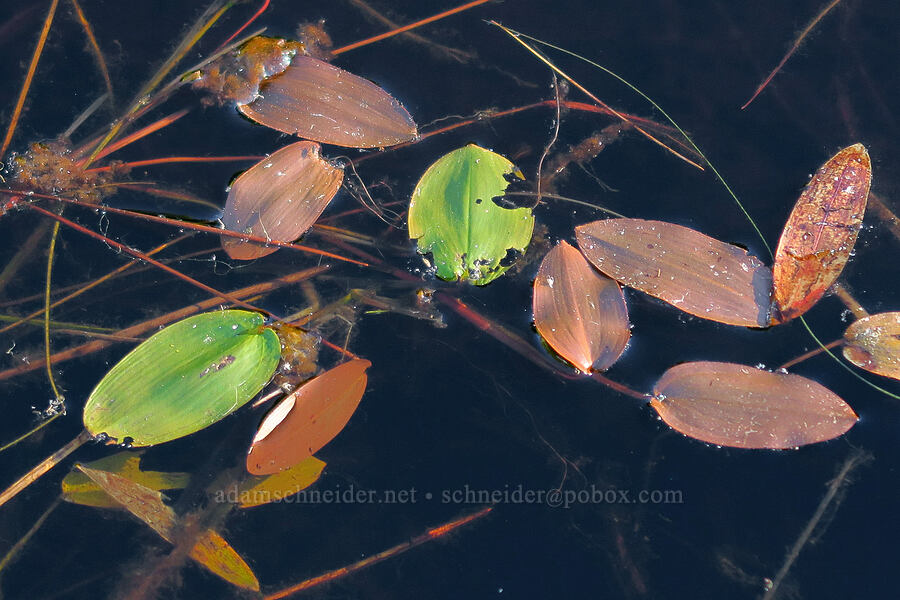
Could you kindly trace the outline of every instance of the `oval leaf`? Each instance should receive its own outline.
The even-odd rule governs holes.
[[[606,370],[620,357],[631,335],[623,291],[616,282],[594,270],[578,250],[563,241],[549,252],[543,260],[534,283],[533,308],[536,329],[545,341],[561,356],[587,374],[592,370]]]
[[[762,262],[739,247],[716,240],[691,229],[670,223],[637,219],[609,219],[576,226],[576,237],[582,253],[600,271],[623,284],[659,298],[692,315],[728,324],[751,327],[766,327],[769,323],[771,284],[771,272]]]
[[[314,142],[300,141],[279,150],[256,164],[237,178],[229,190],[222,220],[226,229],[282,242],[290,242],[298,238],[313,225],[340,188],[344,171],[320,156],[320,145]],[[230,258],[244,260],[255,259],[275,252],[279,248],[222,236],[222,246]]]
[[[501,264],[510,251],[524,252],[531,239],[534,221],[529,208],[506,209],[499,206],[491,200],[502,195],[508,185],[508,175],[522,176],[512,163],[502,156],[472,144],[447,154],[430,166],[418,183],[412,195],[408,221],[410,239],[418,239],[418,252],[433,254],[438,277],[447,280],[467,279],[481,286],[498,277],[509,268],[510,264]]]
[[[776,322],[783,322],[802,314],[818,301],[839,276],[853,249],[864,216],[871,180],[871,166],[869,156],[863,144],[856,144],[842,150],[820,167],[800,196],[785,226],[776,251],[773,269],[774,301],[779,313]]]
[[[849,326],[844,335],[845,343],[843,354],[851,362],[859,367],[883,376],[900,379],[900,312],[888,312],[873,315],[858,320]]]
[[[169,326],[143,342],[112,368],[91,393],[84,408],[84,423],[88,431],[95,436],[104,433],[121,442],[130,437],[134,446],[158,444],[190,434],[216,422],[246,403],[269,381],[277,366],[281,354],[277,334],[263,326],[264,320],[261,314],[240,310],[227,310],[196,315]]]
[[[83,465],[77,465],[78,469],[118,503],[157,532],[162,538],[171,543],[177,526],[176,516],[173,510],[164,503],[161,493],[136,483],[124,477],[104,471],[90,468]],[[215,530],[207,530],[199,535],[196,543],[190,552],[190,556],[216,575],[237,586],[255,591],[259,591],[259,583],[254,573],[238,553]]]
[[[260,96],[248,104],[237,105],[240,112],[255,122],[280,131],[323,143],[356,148],[386,147],[414,139],[417,135],[416,125],[406,110],[392,96],[371,82],[320,60],[307,56],[295,56],[285,71],[265,81],[260,88]]]
[[[246,463],[248,471],[254,475],[272,474],[301,462],[323,447],[343,429],[356,409],[364,393],[367,381],[366,370],[371,364],[368,360],[356,359],[344,363],[309,381],[275,406],[264,418],[250,448]]]
[[[710,362],[683,363],[670,369],[656,383],[651,405],[668,425],[687,436],[717,445],[744,448],[787,449],[831,439],[844,433],[858,421],[857,415],[841,398],[818,383],[794,374],[774,373],[739,364]]]

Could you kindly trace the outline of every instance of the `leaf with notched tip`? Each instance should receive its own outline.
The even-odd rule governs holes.
[[[366,370],[371,364],[368,360],[356,359],[344,363],[307,382],[272,408],[262,421],[249,451],[246,461],[247,470],[254,475],[272,474],[295,465],[311,456],[334,438],[345,426],[356,409],[364,393],[367,381]]]
[[[467,280],[477,285],[485,285],[502,275],[512,265],[508,258],[524,252],[531,240],[534,226],[534,216],[529,208],[502,208],[493,198],[502,197],[511,181],[524,179],[520,171],[505,157],[472,143],[446,154],[433,163],[422,176],[412,194],[408,218],[409,237],[417,240],[418,251],[423,254],[429,253],[433,255],[437,276],[445,280]]]
[[[769,323],[771,284],[771,272],[762,262],[739,247],[719,241],[686,227],[666,222],[635,219],[607,219],[586,224],[576,227],[576,238],[583,255],[601,272],[625,285],[656,297],[692,315],[728,324],[750,327],[766,327]]]
[[[882,376],[900,379],[900,312],[889,312],[872,315],[858,320],[849,326],[845,332],[843,354],[850,362],[859,367]]]
[[[314,142],[300,141],[280,149],[254,165],[235,180],[228,193],[222,221],[226,229],[282,242],[291,242],[298,238],[313,225],[340,188],[343,178],[343,170],[320,156],[320,145]],[[231,259],[250,260],[271,254],[279,249],[222,235],[222,246]]]
[[[281,73],[261,83],[259,96],[249,103],[237,106],[240,112],[255,122],[282,132],[318,142],[356,148],[373,148],[390,146],[415,139],[418,129],[409,114],[398,101],[374,83],[320,60],[307,56],[294,56],[290,65]]]
[[[778,314],[773,315],[773,322],[783,322],[803,314],[817,302],[839,276],[853,249],[865,212],[871,181],[871,165],[869,156],[863,144],[856,144],[840,151],[820,168],[804,189],[785,225],[776,253],[773,269],[774,301]]]
[[[535,325],[540,335],[558,354],[587,374],[592,370],[605,370],[612,366],[625,349],[630,336],[627,308],[622,290],[616,282],[593,269],[579,251],[564,241],[545,255],[534,283],[533,306]]]
[[[730,363],[693,362],[678,365],[666,371],[655,385],[651,405],[668,425],[687,436],[713,444],[742,448],[786,449],[827,440],[841,435],[856,423],[858,416],[842,399],[822,385],[798,375],[765,371],[753,367]]]

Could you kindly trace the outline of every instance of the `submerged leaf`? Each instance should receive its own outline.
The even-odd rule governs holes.
[[[842,434],[855,424],[859,417],[842,399],[822,385],[798,375],[770,372],[739,364],[710,362],[693,362],[678,365],[668,370],[656,383],[651,405],[668,425],[687,436],[718,445],[745,448],[787,449],[831,439]]]
[[[77,468],[126,509],[153,529],[164,539],[172,544],[178,523],[174,511],[164,503],[161,493],[138,484],[124,477],[77,464]],[[196,543],[190,552],[190,556],[216,575],[237,586],[255,591],[259,591],[259,582],[251,569],[241,557],[219,534],[212,530],[207,530],[198,536]]]
[[[535,325],[540,335],[558,354],[586,373],[592,370],[606,370],[622,355],[630,336],[627,308],[622,290],[616,282],[593,269],[578,250],[564,241],[545,255],[534,283],[533,306]]]
[[[85,464],[87,467],[116,474],[155,491],[181,489],[187,485],[190,477],[188,473],[175,473],[140,470],[141,452],[123,451]],[[80,471],[72,471],[61,481],[63,499],[72,503],[101,508],[121,508],[120,504],[113,499],[99,486]]]
[[[863,144],[856,144],[842,150],[820,167],[800,196],[784,228],[775,256],[773,276],[775,306],[780,314],[775,316],[774,322],[783,322],[802,314],[815,304],[839,276],[852,251],[864,216],[871,180],[871,166],[869,156]]]
[[[310,486],[319,478],[327,464],[312,455],[294,465],[276,473],[265,476],[251,476],[244,479],[236,489],[233,501],[243,508],[250,508],[283,500]]]
[[[260,87],[260,94],[250,103],[237,105],[240,112],[255,122],[288,134],[294,134],[310,140],[347,147],[364,148],[386,147],[414,139],[417,135],[416,125],[406,110],[389,94],[371,82],[320,60],[307,56],[295,56],[288,67],[280,74],[266,80]]]
[[[716,240],[686,227],[665,222],[636,219],[609,219],[576,226],[576,237],[582,253],[600,271],[623,284],[659,298],[690,314],[728,324],[751,327],[766,327],[769,323],[771,284],[771,272],[762,262],[739,247]]]
[[[320,145],[314,142],[300,141],[283,148],[257,163],[238,177],[229,190],[222,219],[225,229],[282,242],[290,242],[298,238],[313,225],[340,188],[344,171],[320,156]],[[277,251],[279,247],[271,247],[222,235],[222,246],[230,258],[246,260],[262,257]]]
[[[492,199],[501,196],[507,188],[509,177],[522,177],[513,164],[504,157],[478,146],[471,144],[445,155],[429,167],[418,183],[412,195],[408,220],[410,238],[418,240],[418,252],[433,254],[438,277],[447,280],[467,279],[478,285],[483,285],[498,277],[511,266],[504,261],[510,252],[523,252],[531,240],[534,218],[529,208],[506,209],[497,205]]]
[[[364,393],[367,381],[366,370],[371,364],[368,360],[356,359],[341,364],[306,383],[276,405],[264,418],[254,439],[246,460],[247,470],[254,475],[272,474],[292,466],[306,459],[323,447],[343,429],[356,409]]]
[[[269,381],[277,366],[280,355],[280,345],[276,333],[264,326],[262,314],[241,310],[226,310],[196,315],[178,322],[162,330],[143,342],[116,364],[93,390],[84,408],[84,425],[94,436],[104,433],[120,442],[130,441],[136,447],[166,442],[195,432],[218,421],[246,403]]]
[[[844,334],[845,342],[843,354],[850,362],[861,368],[883,376],[900,379],[900,312],[888,312],[873,315],[858,320],[849,326]]]

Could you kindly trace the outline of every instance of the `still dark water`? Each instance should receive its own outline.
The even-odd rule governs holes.
[[[317,455],[329,464],[316,489],[408,494],[409,503],[287,503],[231,513],[222,533],[249,562],[267,592],[364,558],[483,506],[475,491],[499,492],[494,512],[449,536],[307,593],[320,598],[754,598],[762,596],[764,578],[774,578],[844,461],[859,451],[872,459],[852,472],[782,583],[780,598],[878,598],[895,596],[898,478],[899,402],[874,391],[827,358],[815,358],[793,369],[839,393],[860,414],[860,423],[840,439],[789,452],[743,451],[708,446],[673,432],[646,406],[590,382],[564,382],[447,312],[445,329],[399,315],[364,315],[354,326],[350,349],[372,361],[367,395],[345,431]],[[796,197],[812,172],[839,148],[862,141],[873,157],[874,191],[890,202],[897,194],[900,79],[896,66],[900,10],[896,3],[844,1],[825,19],[773,83],[746,111],[738,110],[820,6],[821,2],[509,2],[486,5],[422,30],[423,36],[477,55],[467,63],[448,60],[406,40],[389,41],[343,55],[335,64],[375,81],[401,100],[423,129],[440,119],[552,99],[550,71],[484,19],[494,19],[598,61],[640,86],[687,129],[736,191],[773,247]],[[171,548],[143,525],[123,514],[64,504],[58,507],[3,574],[0,585],[4,598],[124,598]],[[639,217],[673,221],[741,245],[765,260],[766,250],[718,183],[632,133],[557,184],[558,193]],[[665,369],[684,360],[723,360],[774,367],[815,346],[798,323],[760,332],[699,321],[638,293],[628,292],[634,338],[609,376],[646,392]],[[365,163],[359,172],[379,202],[407,201],[419,175],[443,153],[472,141],[513,158],[530,179],[552,132],[552,110],[540,109],[473,125]],[[204,3],[83,1],[107,57],[121,106],[168,52]],[[102,85],[68,5],[63,2],[13,149],[59,134],[100,92]],[[196,109],[176,125],[119,153],[122,160],[175,155],[265,154],[285,145],[288,139],[238,118],[230,108]],[[52,313],[59,320],[120,328],[204,298],[202,293],[152,270],[106,287]],[[200,482],[241,461],[259,416],[245,410],[208,430],[146,452],[145,465],[160,470],[191,471]],[[69,399],[69,416],[0,457],[4,484],[79,433],[82,401],[126,346],[60,365],[58,378]],[[844,279],[870,313],[897,309],[898,242],[871,211]],[[6,4],[0,29],[0,111],[6,124],[48,2]],[[258,23],[274,35],[291,36],[298,22],[324,19],[337,46],[380,32],[351,2],[299,3],[276,0]],[[469,304],[540,347],[531,329],[530,286],[537,262],[482,289],[449,286]],[[232,289],[316,263],[314,259],[282,252],[249,265],[230,264],[220,254],[180,262],[177,267],[219,288]],[[122,264],[125,258],[75,232],[63,230],[53,282],[60,286],[87,280]],[[0,544],[5,553],[52,502],[72,458],[0,510]],[[33,407],[44,407],[51,392],[39,371],[3,383],[0,440],[12,439],[31,425]],[[167,166],[132,175],[221,203],[236,165]],[[632,114],[662,119],[634,93],[584,64],[554,55],[562,67],[606,102]],[[77,221],[135,247],[149,248],[175,235],[162,226],[70,209]],[[325,302],[356,286],[384,295],[408,300],[409,290],[372,271],[342,266],[318,286]],[[163,598],[245,597],[195,565],[187,565],[157,592]],[[572,226],[602,217],[588,208],[552,202],[535,211],[552,241],[573,239]],[[4,367],[40,359],[42,342],[37,332],[20,329],[0,337]],[[0,252],[4,265],[41,220],[27,210],[3,216]],[[596,115],[567,113],[553,151],[564,150],[613,121]],[[809,322],[823,340],[835,340],[846,326],[843,305],[829,296],[809,313]],[[41,252],[5,291],[5,300],[39,292],[43,281]],[[378,7],[402,23],[448,8],[437,3],[389,2]],[[264,298],[264,307],[282,315],[307,305],[298,288]],[[208,53],[254,10],[239,6],[200,49]],[[152,197],[122,192],[111,203],[176,213]],[[384,233],[385,225],[366,214],[339,223],[372,234]],[[564,504],[519,501],[518,493],[561,490]],[[415,254],[384,253],[390,264],[412,270],[423,266]],[[218,242],[200,234],[177,248],[182,253],[213,247]],[[74,459],[90,461],[110,452],[94,446],[79,450]],[[352,209],[355,200],[342,192],[328,212]],[[197,499],[173,495],[176,511],[187,512]],[[86,124],[83,135],[112,118],[109,111]],[[173,99],[173,106],[197,103],[188,92]],[[346,330],[334,327],[330,340],[342,344]],[[386,239],[411,248],[400,231]],[[60,335],[55,349],[81,340]],[[338,358],[323,352],[323,367]],[[644,495],[669,502],[638,502]],[[358,153],[328,148],[327,155]],[[896,394],[898,385],[877,381]]]

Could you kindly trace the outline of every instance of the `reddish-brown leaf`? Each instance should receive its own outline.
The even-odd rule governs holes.
[[[683,363],[668,370],[656,383],[651,405],[668,425],[685,435],[717,445],[745,448],[787,449],[827,440],[841,435],[854,425],[858,418],[852,409],[841,398],[818,383],[794,374],[774,373],[739,364],[708,362]]]
[[[809,182],[795,205],[782,233],[776,253],[773,269],[775,312],[772,322],[783,322],[802,314],[818,301],[840,274],[852,251],[865,211],[871,180],[871,167],[869,155],[861,143],[842,150],[824,164]]]
[[[298,238],[311,227],[340,188],[344,171],[320,156],[320,144],[301,140],[281,149],[254,165],[235,180],[228,194],[222,220],[226,229],[282,242],[290,242]],[[275,252],[278,248],[241,240],[237,238],[222,236],[222,246],[231,258],[247,260],[261,257]]]
[[[416,125],[406,110],[389,94],[371,82],[327,63],[307,56],[295,56],[290,65],[284,72],[267,80],[261,85],[259,97],[247,104],[239,105],[239,110],[250,119],[273,129],[323,143],[359,148],[385,147],[414,139],[417,135]]]
[[[859,367],[883,376],[900,379],[900,312],[888,312],[873,315],[858,320],[849,326],[844,335],[845,343],[843,354],[851,362]]]
[[[533,309],[536,328],[545,341],[561,356],[586,373],[592,370],[606,370],[620,357],[626,346],[630,336],[627,308],[622,290],[616,282],[593,269],[578,250],[563,241],[549,252],[543,260],[534,284],[533,297]]]
[[[324,446],[342,430],[359,404],[367,383],[366,369],[372,364],[361,358],[344,363],[311,380],[276,405],[264,418],[250,448],[246,463],[248,471],[254,475],[264,475],[274,473],[303,461]]]
[[[580,249],[587,259],[603,273],[625,285],[657,297],[690,314],[728,324],[752,327],[763,327],[769,324],[771,272],[761,261],[737,246],[718,241],[691,229],[670,223],[637,219],[609,219],[576,226],[576,236]]]

